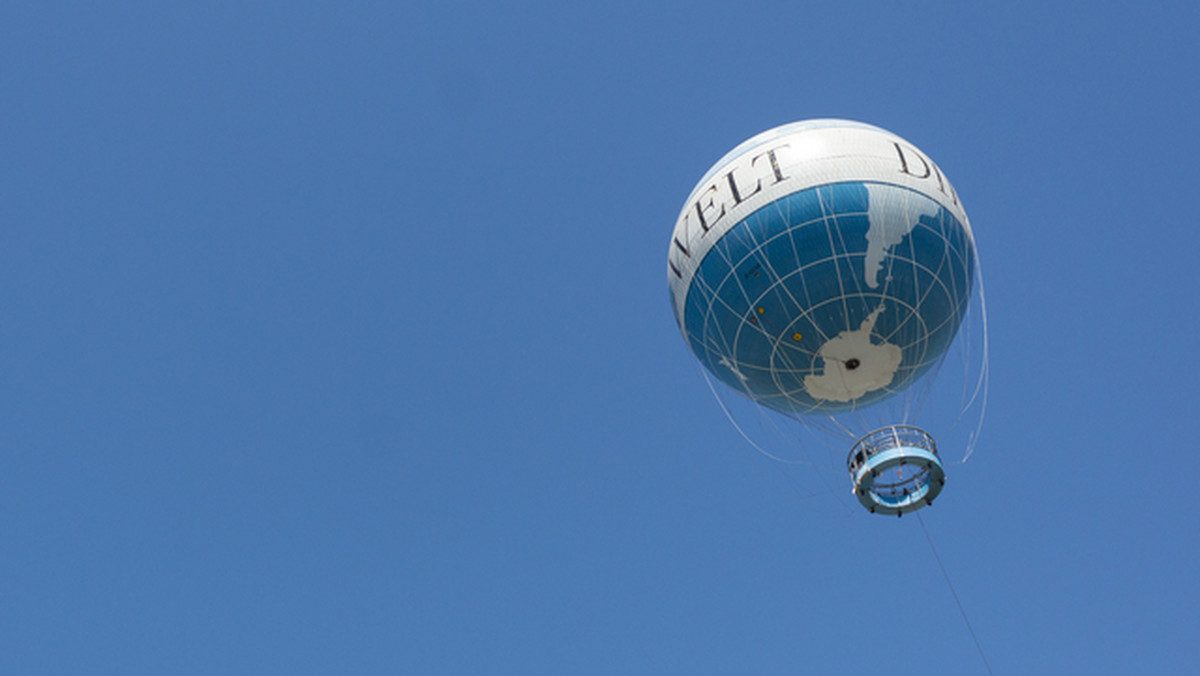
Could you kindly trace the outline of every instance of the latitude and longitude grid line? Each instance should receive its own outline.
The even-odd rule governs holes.
[[[839,288],[844,291],[845,287],[840,261],[864,256],[846,253],[833,255],[813,262],[801,268],[795,237],[795,232],[801,227],[819,224],[826,225],[826,233],[830,240],[831,249],[837,248],[832,239],[831,218],[835,224],[839,216],[844,217],[869,213],[860,211],[838,213],[835,208],[826,205],[825,200],[833,195],[823,195],[819,188],[817,193],[820,206],[823,212],[821,217],[790,226],[782,233],[759,243],[752,229],[747,229],[744,235],[753,246],[735,263],[730,255],[730,245],[719,243],[714,246],[728,267],[728,272],[714,290],[701,275],[697,275],[708,299],[708,307],[702,322],[706,336],[710,329],[715,329],[715,334],[703,341],[710,345],[702,345],[706,352],[721,356],[728,364],[737,368],[736,362],[729,359],[737,352],[735,347],[740,341],[740,333],[748,323],[768,340],[772,340],[774,346],[773,353],[778,352],[781,339],[773,335],[756,323],[740,321],[731,346],[729,338],[724,332],[723,322],[713,320],[714,305],[720,303],[732,316],[742,317],[725,298],[722,290],[731,279],[736,280],[737,289],[744,300],[751,306],[761,302],[764,298],[773,293],[777,295],[781,302],[784,294],[798,310],[803,307],[793,294],[791,289],[783,282],[796,273],[780,276],[771,263],[770,258],[765,252],[765,248],[780,236],[788,235],[793,255],[800,273],[820,263],[833,262],[839,281]],[[951,245],[948,237],[941,231],[946,228],[935,230],[918,221],[913,227],[927,229],[935,233],[942,241],[942,255],[936,270],[931,271],[915,260],[915,246],[911,239],[907,244],[914,255],[906,260],[904,256],[889,255],[885,287],[882,292],[864,293],[861,284],[855,275],[851,275],[857,294],[841,294],[846,321],[849,322],[848,306],[845,301],[852,295],[861,299],[865,302],[868,297],[879,297],[881,302],[886,299],[897,260],[911,263],[914,268],[914,281],[921,276],[917,270],[922,269],[932,278],[933,283],[922,293],[916,307],[920,306],[934,289],[940,285],[950,301],[947,305],[953,306],[954,292],[947,288],[943,275],[948,259],[952,257],[951,253],[960,254],[958,248]],[[773,282],[766,290],[751,301],[750,295],[740,278],[740,267],[751,258],[758,262],[760,268],[766,268]],[[932,331],[923,332],[926,337],[916,340],[901,348],[909,351],[920,343],[923,348],[922,355],[928,347],[929,336],[940,331],[943,326],[956,316],[961,315],[961,302],[959,307]],[[885,339],[892,338],[915,314],[919,321],[923,321],[914,308],[898,298],[891,298],[892,301],[908,310],[907,315]],[[785,394],[799,391],[785,388],[777,376],[777,372],[788,372],[788,370],[774,367],[768,370],[779,391]],[[817,308],[812,307],[804,275],[800,274],[799,278],[803,286],[809,310],[802,311],[801,317],[806,317]],[[790,220],[790,204],[786,213],[783,206],[777,202],[774,206],[779,216],[786,221]],[[913,371],[924,367],[927,362],[922,357],[916,365],[910,366],[904,370]],[[947,214],[941,207],[934,202],[939,209],[939,225],[944,224]],[[789,350],[815,356],[811,351],[788,345]],[[812,369],[801,371],[793,363],[791,373],[811,373]],[[842,244],[841,250],[846,251],[844,234],[839,231],[838,237]],[[815,323],[807,320],[827,342],[828,339]],[[950,279],[951,286],[957,290],[957,279]],[[784,359],[790,363],[790,358],[785,354]],[[955,255],[954,258],[962,259],[961,255]],[[950,277],[958,277],[952,273]],[[894,391],[889,387],[887,391]]]
[[[791,241],[793,253],[797,262],[797,266],[799,269],[799,262],[798,251],[795,244],[794,231],[800,228],[818,223],[827,224],[827,217],[824,216],[791,226],[783,233],[778,234],[761,243],[752,240],[753,234],[748,232],[745,236],[750,237],[755,246],[747,251],[745,255],[735,263],[726,250],[729,247],[723,247],[719,245],[715,245],[722,257],[730,268],[724,279],[719,282],[715,288],[706,283],[702,284],[707,287],[709,302],[709,306],[704,314],[711,317],[713,303],[720,301],[732,314],[740,316],[742,314],[734,309],[724,298],[721,290],[729,280],[733,278],[739,272],[739,268],[750,258],[757,258],[771,270],[777,280],[786,279],[787,276],[780,277],[770,266],[769,258],[762,254],[764,247],[785,234],[789,236]],[[807,269],[815,265],[825,262],[833,261],[840,280],[841,270],[837,259],[851,258],[862,254],[842,253],[819,259],[802,268]],[[737,282],[743,297],[749,305],[759,301],[778,288],[778,285],[770,287],[756,298],[752,300],[749,296],[744,287],[738,278]],[[915,260],[915,256],[907,258],[893,254],[888,257],[888,269],[890,273],[897,259],[898,260],[910,262],[916,267],[921,265]],[[782,287],[784,291],[799,310],[805,307],[812,307],[811,302],[811,298],[807,293],[807,288],[805,284],[806,297],[807,303],[801,305],[791,293],[790,289],[785,286]],[[938,271],[930,272],[930,277],[936,282],[941,285],[949,297],[955,297],[953,292],[945,288],[945,283]],[[943,241],[943,256],[945,256],[945,251],[946,247],[949,243],[946,237],[942,233],[927,227],[921,223],[916,223],[913,228],[918,227],[932,231],[940,237]],[[833,217],[842,216],[859,216],[868,214],[870,212],[856,211],[851,212],[837,213],[831,213]],[[860,293],[854,295],[865,298],[869,295],[862,292],[861,286],[856,278],[852,276]],[[823,342],[828,340],[829,336],[820,331]],[[939,262],[939,271],[944,264],[944,260]],[[782,210],[780,207],[780,214],[786,221],[786,214],[782,214]],[[728,346],[728,337],[725,337],[724,343]],[[958,253],[957,248],[951,247],[954,252]],[[846,250],[843,238],[843,244],[842,251]],[[771,336],[760,329],[767,337]],[[843,294],[843,297],[849,297],[849,294]],[[839,231],[839,238],[844,237]],[[910,250],[912,250],[912,244],[910,240]],[[804,278],[800,277],[803,284]],[[886,292],[880,295],[886,296]],[[932,203],[937,207],[936,202]],[[844,281],[841,286],[844,288]],[[831,248],[835,248],[831,243]],[[929,295],[927,293],[922,296]],[[815,327],[819,331],[819,327]],[[918,195],[921,194],[913,192]],[[890,285],[890,278],[888,282]],[[736,344],[736,338],[734,342]]]
[[[752,258],[757,262],[764,258],[763,249],[781,234],[763,243],[758,243],[736,262],[729,256],[726,247],[717,246],[718,252],[726,262],[730,270],[715,289],[700,275],[699,279],[708,299],[708,310],[703,321],[706,326],[723,329],[722,322],[712,321],[714,305],[720,304],[732,315],[740,317],[744,314],[727,301],[722,290],[730,280],[737,279],[738,289],[749,306],[758,304],[769,295],[783,290],[796,308],[802,312],[798,318],[803,318],[813,314],[813,310],[822,307],[825,303],[814,305],[810,302],[802,305],[783,282],[797,275],[807,291],[803,273],[815,266],[831,262],[840,268],[839,262],[862,258],[862,254],[848,252],[835,254],[812,262],[782,277],[767,264],[777,282],[752,299],[736,275],[741,267]],[[952,301],[955,296],[955,290],[948,288],[942,272],[947,262],[947,249],[958,254],[957,248],[950,246],[947,238],[938,231],[921,224],[920,228],[934,232],[943,242],[943,254],[937,269],[932,270],[910,257],[896,254],[889,255],[889,271],[896,261],[913,264],[915,278],[921,276],[918,272],[923,272],[934,281],[932,285],[923,293],[916,306],[911,305],[896,297],[890,297],[886,295],[887,285],[884,291],[864,291],[858,285],[858,292],[845,297],[857,297],[865,299],[875,296],[889,298],[909,311],[908,315],[900,322],[892,332],[882,338],[887,341],[915,316],[921,321],[920,315],[916,313],[915,308],[920,306],[933,290],[940,287],[948,301]],[[751,328],[778,344],[777,337],[756,324],[750,324]],[[788,350],[814,356],[817,353],[792,345],[787,345]],[[814,220],[789,228],[784,234],[792,235],[795,230],[814,224]],[[954,318],[950,317],[926,333],[935,333]],[[919,339],[901,347],[907,351],[925,339]],[[813,326],[821,335],[824,343],[830,338],[813,322]],[[728,349],[733,347],[725,335],[721,342]],[[719,350],[713,350],[724,357],[730,354]],[[951,285],[957,288],[957,279],[951,279]],[[923,366],[926,362],[922,358],[918,365]],[[796,369],[800,372],[809,372],[805,369]],[[794,251],[794,235],[791,237]],[[739,328],[745,329],[745,322]],[[960,310],[952,314],[962,314]],[[863,212],[852,212],[859,215]],[[732,342],[736,345],[737,339]],[[952,306],[953,302],[947,302]]]
[[[948,302],[945,304],[953,307],[952,294],[940,273],[944,266],[944,259],[937,269],[933,270],[904,256],[891,256],[899,261],[913,264],[914,269],[924,273],[935,281],[928,288],[915,306],[896,296],[888,296],[876,291],[865,291],[847,294],[847,298],[877,298],[883,301],[888,301],[905,310],[905,317],[892,332],[883,337],[885,341],[889,340],[915,317],[918,322],[924,322],[917,309],[935,289],[941,288]],[[738,317],[743,315],[727,301],[719,289],[713,289],[700,277],[699,281],[709,299],[710,311],[702,321],[707,330],[711,329],[715,333],[723,334],[724,323],[713,319],[715,306],[719,305],[728,311],[731,316]],[[776,287],[787,286],[781,283],[798,276],[803,282],[804,272],[817,265],[837,260],[842,261],[850,261],[863,258],[862,254],[844,253],[819,260],[797,271],[778,278],[778,283],[750,301],[749,305],[759,304],[767,295],[776,291]],[[834,298],[812,306],[802,311],[795,319],[806,319],[831,302],[841,302],[842,298]],[[937,333],[948,324],[952,323],[956,315],[961,314],[960,308],[930,330],[927,326],[922,333],[927,336]],[[723,357],[732,356],[732,351],[723,351],[714,339],[707,345],[700,345],[707,351]],[[782,342],[777,336],[763,328],[760,321],[758,324],[750,324],[751,328],[778,345]],[[816,352],[785,343],[785,349],[816,357]],[[904,350],[910,350],[919,344],[927,342],[928,338],[919,338],[900,347]],[[917,363],[904,367],[906,371],[922,367],[931,362],[922,359]],[[812,369],[795,368],[791,371],[782,370],[786,373],[811,373]],[[732,346],[726,336],[721,337],[725,338],[719,342],[729,350]],[[828,339],[815,322],[808,321],[827,341]],[[740,328],[744,329],[746,323],[742,322]],[[799,310],[798,302],[792,301]],[[744,289],[740,289],[746,298]]]

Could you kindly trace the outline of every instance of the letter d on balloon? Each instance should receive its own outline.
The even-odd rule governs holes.
[[[898,154],[901,166],[900,171],[916,178],[920,179],[929,178],[932,172],[929,162],[921,154],[910,148],[910,154],[914,156],[921,164],[924,173],[919,175],[910,170],[910,165],[904,148],[898,143],[892,142]]]
[[[956,192],[952,186],[948,186],[940,171],[934,163],[926,158],[918,151],[910,146],[907,150],[900,143],[892,142],[900,161],[900,172],[918,179],[926,179],[932,175],[936,175],[939,191],[950,196],[954,204],[959,204]],[[917,174],[910,168],[916,165],[910,163],[910,158],[914,159],[919,162],[923,173]]]

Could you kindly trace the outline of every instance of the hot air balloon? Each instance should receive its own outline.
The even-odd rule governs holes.
[[[877,409],[887,416],[878,428],[851,430],[856,439],[846,459],[856,497],[872,513],[901,515],[932,503],[946,478],[933,436],[910,423],[913,406],[893,403],[937,371],[967,314],[977,263],[973,234],[957,193],[940,168],[914,145],[884,129],[850,120],[820,119],[795,122],[764,132],[735,147],[702,177],[680,211],[669,245],[667,274],[674,316],[689,348],[712,377],[755,403],[799,420],[830,419],[845,430],[843,419],[869,419]]]

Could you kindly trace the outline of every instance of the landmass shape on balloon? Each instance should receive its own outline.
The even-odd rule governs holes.
[[[930,199],[914,199],[911,192],[884,184],[867,183],[869,228],[866,236],[868,244],[864,265],[864,276],[868,287],[874,289],[879,285],[878,276],[885,258],[893,247],[901,242],[919,223],[922,216],[937,217],[939,205]]]
[[[816,353],[825,363],[821,373],[804,377],[803,385],[807,393],[818,400],[850,402],[869,392],[885,387],[891,383],[902,359],[902,349],[898,346],[887,342],[873,343],[871,337],[876,321],[885,308],[881,303],[861,324],[857,330],[846,330],[825,342]]]

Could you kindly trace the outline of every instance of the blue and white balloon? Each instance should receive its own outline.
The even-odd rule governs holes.
[[[974,242],[967,217],[952,185],[935,163],[908,141],[875,126],[843,120],[808,120],[782,126],[753,137],[722,158],[701,179],[681,209],[669,246],[668,279],[676,321],[692,351],[716,378],[757,403],[792,416],[857,410],[904,390],[940,361],[953,341],[968,307],[974,274]]]

